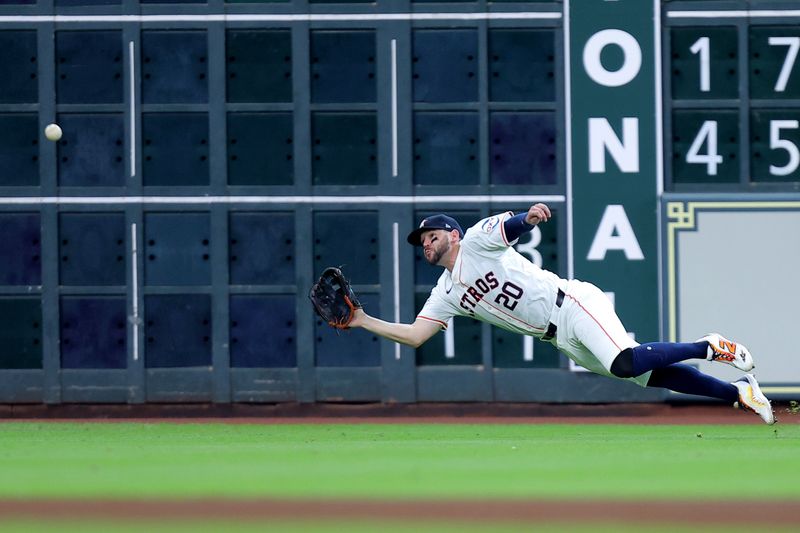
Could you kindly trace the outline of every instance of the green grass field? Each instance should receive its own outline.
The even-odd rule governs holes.
[[[175,423],[1,423],[0,430],[0,499],[79,498],[92,499],[288,498],[401,500],[406,499],[644,499],[709,500],[730,498],[736,490],[746,489],[748,500],[800,500],[800,424],[772,426],[750,425],[641,425],[413,424],[240,425]],[[14,523],[8,523],[3,530],[15,530]],[[279,529],[294,532],[291,525]],[[300,531],[316,530],[298,526]]]
[[[619,426],[613,425],[445,425],[431,424],[409,425],[255,425],[136,423],[2,423],[0,427],[0,498],[58,497],[170,497],[183,498],[207,496],[243,497],[470,498],[597,498],[707,498],[728,493],[745,476],[757,489],[751,498],[800,498],[800,425]]]

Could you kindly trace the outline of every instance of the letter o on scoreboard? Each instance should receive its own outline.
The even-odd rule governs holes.
[[[626,84],[633,80],[640,70],[642,61],[641,49],[636,39],[630,34],[624,31],[616,29],[606,29],[598,32],[591,36],[587,41],[583,51],[583,63],[585,71],[596,83],[609,87],[618,87]],[[600,57],[604,48],[610,45],[616,45],[620,47],[625,55],[622,66],[617,71],[609,71],[602,64]]]

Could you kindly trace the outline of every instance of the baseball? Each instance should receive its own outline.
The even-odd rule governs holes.
[[[58,141],[62,136],[62,129],[56,123],[52,123],[47,125],[44,131],[47,139],[51,141]]]

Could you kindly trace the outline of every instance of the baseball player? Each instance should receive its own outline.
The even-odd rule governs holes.
[[[744,346],[713,332],[693,343],[670,343],[658,342],[639,344],[630,338],[605,294],[593,284],[577,280],[566,280],[532,263],[513,248],[519,237],[552,216],[547,204],[537,203],[526,212],[515,215],[509,212],[482,219],[465,233],[455,219],[443,214],[428,217],[406,238],[410,244],[423,247],[425,259],[431,264],[446,268],[413,324],[390,323],[370,316],[361,309],[356,310],[349,327],[360,327],[396,342],[417,348],[439,331],[447,328],[448,320],[454,316],[468,316],[511,331],[549,341],[576,363],[597,374],[632,381],[642,386],[661,387],[679,392],[718,398],[757,413],[768,425],[775,422],[771,405],[751,373],[732,383],[723,382],[681,362],[690,359],[704,359],[728,364],[746,372],[754,367],[752,356]]]

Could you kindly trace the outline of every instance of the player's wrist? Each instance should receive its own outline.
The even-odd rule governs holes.
[[[356,327],[361,327],[364,321],[365,313],[362,308],[357,308],[354,312],[352,319],[349,325],[351,328]]]

